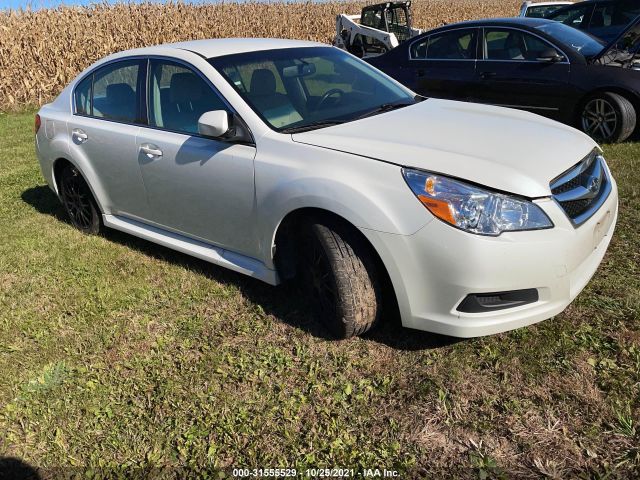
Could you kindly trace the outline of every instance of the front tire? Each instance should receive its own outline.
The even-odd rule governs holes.
[[[65,209],[68,215],[72,225],[84,233],[89,234],[99,234],[103,228],[101,216],[96,202],[88,185],[77,168],[72,165],[65,165],[59,175],[60,185],[60,196]]]
[[[372,252],[369,246],[353,227],[331,220],[316,220],[307,224],[304,229],[304,242],[300,268],[302,273],[305,288],[316,307],[319,319],[336,338],[344,339],[363,334],[369,330],[379,321],[382,310],[382,291],[379,272]]]
[[[631,102],[624,97],[615,93],[603,92],[594,95],[586,100],[582,108],[579,125],[583,131],[599,142],[608,143],[618,143],[627,140],[635,130],[637,120],[635,108]]]

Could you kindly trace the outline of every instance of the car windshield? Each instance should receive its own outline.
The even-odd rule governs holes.
[[[535,27],[549,35],[563,44],[574,49],[576,51],[586,57],[592,57],[601,53],[605,46],[605,44],[591,35],[562,23],[550,22]]]
[[[328,47],[303,47],[234,54],[208,60],[226,79],[261,118],[275,130],[286,133],[313,129],[353,120],[415,103],[416,99],[413,93],[397,84],[369,65],[336,48]]]

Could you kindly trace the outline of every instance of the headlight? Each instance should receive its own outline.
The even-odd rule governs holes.
[[[403,175],[409,186],[417,197],[434,216],[458,228],[474,234],[497,236],[504,232],[552,228],[553,224],[544,212],[534,203],[511,196],[492,192],[448,177],[417,170],[403,169]]]

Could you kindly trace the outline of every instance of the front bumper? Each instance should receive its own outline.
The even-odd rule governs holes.
[[[574,228],[562,209],[551,199],[536,200],[556,226],[547,230],[504,233],[498,237],[485,237],[466,233],[434,219],[414,235],[405,236],[362,230],[381,256],[392,281],[405,327],[458,337],[474,337],[494,334],[525,326],[547,319],[563,311],[588,283],[602,261],[614,232],[618,211],[618,193],[616,183],[612,180],[612,191],[600,209],[580,227]],[[530,289],[538,289],[538,301],[523,305],[496,311],[476,313],[462,313],[456,309],[467,295]]]

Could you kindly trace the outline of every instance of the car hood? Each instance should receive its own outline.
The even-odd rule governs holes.
[[[295,142],[336,150],[408,167],[413,167],[463,179],[495,189],[532,198],[548,196],[550,192],[550,181],[580,161],[596,147],[595,142],[584,134],[570,127],[527,112],[484,105],[444,100],[429,99],[415,105],[349,123],[292,135]]]
[[[640,46],[640,15],[634,20],[602,50],[602,52],[593,58],[593,61],[605,64],[615,62],[618,56],[620,51],[627,52],[631,58],[638,53]]]

